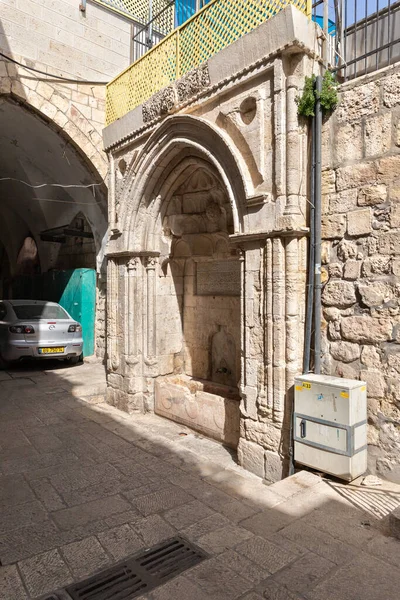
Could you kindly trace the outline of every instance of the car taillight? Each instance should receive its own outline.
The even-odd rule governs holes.
[[[68,331],[69,332],[81,332],[82,330],[81,324],[77,323],[76,324],[70,325]]]
[[[11,326],[9,329],[11,333],[15,333],[20,334],[24,333],[25,334],[31,334],[35,333],[33,326],[29,325],[23,325],[19,326]]]

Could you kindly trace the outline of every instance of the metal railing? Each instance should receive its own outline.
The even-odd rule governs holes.
[[[289,5],[293,5],[306,14],[311,14],[311,0],[234,0],[211,0],[207,5],[182,25],[176,29],[108,84],[106,100],[106,124],[108,125],[148,99],[154,94],[202,63],[224,48],[255,28]]]
[[[92,0],[93,3],[99,4],[112,11],[118,13],[139,24],[145,25],[152,19],[152,25],[160,34],[167,35],[172,31],[175,25],[175,10],[174,6],[175,2],[171,2],[168,0]]]
[[[330,66],[337,71],[339,80],[346,81],[390,65],[400,60],[400,1],[382,0],[334,0],[330,2],[326,0],[317,0],[312,7],[312,18],[319,23],[328,35],[328,45],[334,49],[333,57],[329,60]]]

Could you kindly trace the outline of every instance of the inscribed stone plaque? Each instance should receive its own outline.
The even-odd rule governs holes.
[[[196,290],[198,295],[233,296],[240,296],[240,261],[223,261],[201,262],[197,262]]]

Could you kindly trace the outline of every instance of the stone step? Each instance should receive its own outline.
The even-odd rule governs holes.
[[[308,492],[308,490],[323,481],[321,477],[305,470],[301,470],[293,475],[274,483],[267,488],[283,498],[288,499],[299,494]]]
[[[94,404],[105,402],[106,396],[106,382],[101,382],[103,383],[80,385],[76,385],[70,390],[69,390],[72,396],[81,398],[82,399],[89,403]]]

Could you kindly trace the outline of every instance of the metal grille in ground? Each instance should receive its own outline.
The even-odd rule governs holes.
[[[206,553],[181,537],[176,537],[144,551],[117,564],[83,581],[67,587],[66,591],[73,600],[129,600],[160,586],[184,571],[196,565],[208,557]]]

